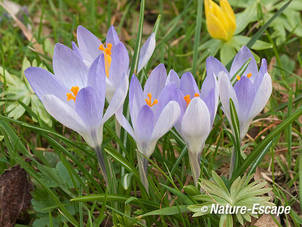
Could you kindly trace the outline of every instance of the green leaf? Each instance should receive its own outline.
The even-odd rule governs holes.
[[[257,1],[251,1],[246,7],[246,8],[243,12],[239,13],[236,14],[236,29],[235,34],[239,34],[240,33],[245,29],[248,24],[256,20],[257,18]]]
[[[253,46],[252,45],[251,49],[256,50],[263,50],[272,48],[273,46],[272,44],[264,41],[258,40],[257,40]],[[238,35],[239,36],[235,36],[233,37],[234,43],[235,41],[238,45],[238,47],[240,47],[244,45],[248,45],[247,44],[250,39],[249,37]]]
[[[228,43],[224,43],[224,44],[220,50],[220,56],[222,64],[226,64],[231,61],[234,56],[236,55],[236,51],[233,46],[232,46]]]
[[[198,189],[193,185],[187,185],[183,187],[184,190],[186,194],[190,195],[191,196],[198,195],[200,193]]]
[[[154,215],[164,215],[162,216],[169,215],[174,215],[184,213],[189,211],[186,205],[181,205],[179,206],[175,206],[167,207],[160,209],[149,212],[144,214],[138,217],[142,217]]]
[[[231,120],[232,130],[234,134],[235,141],[234,148],[232,155],[231,166],[231,172],[233,175],[233,173],[239,166],[242,158],[241,157],[241,152],[240,145],[241,141],[240,132],[240,127],[237,112],[234,103],[232,99],[230,99],[230,104],[229,109],[230,107]]]
[[[192,201],[184,194],[180,191],[174,188],[172,188],[166,185],[160,183],[160,185],[167,189],[178,197],[180,201],[181,201],[187,205],[193,204],[192,203]]]
[[[268,21],[253,35],[250,40],[247,44],[247,47],[250,47],[250,49],[261,36],[263,33],[274,20],[288,7],[292,0],[288,0],[287,3],[282,6]]]
[[[89,202],[98,201],[102,202],[107,201],[127,201],[128,203],[133,202],[132,203],[143,205],[142,204],[149,206],[156,207],[158,207],[158,204],[149,200],[145,200],[141,199],[131,196],[132,197],[121,195],[95,194],[91,194],[91,195],[76,197],[70,200],[70,201],[75,202]],[[129,198],[131,198],[131,201],[129,202]],[[135,198],[137,199],[134,199]]]
[[[70,189],[74,187],[73,182],[70,175],[69,174],[68,170],[66,168],[62,162],[61,161],[57,163],[56,167],[57,175],[58,175],[61,182],[61,186],[62,185],[66,186],[66,188]]]
[[[221,189],[227,192],[228,192],[228,190],[223,180],[219,177],[215,171],[212,171],[212,175],[213,179],[216,183],[218,185],[222,188]]]

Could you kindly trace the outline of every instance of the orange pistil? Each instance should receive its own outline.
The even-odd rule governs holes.
[[[247,78],[250,78],[252,75],[252,73],[248,73],[247,76]]]
[[[151,107],[158,103],[158,100],[156,99],[155,98],[152,104],[152,95],[153,94],[149,93],[147,94],[148,98],[145,99],[146,103],[149,107]]]
[[[239,81],[241,78],[239,75],[236,75],[236,79]]]
[[[112,45],[111,43],[107,43],[107,45],[106,49],[102,43],[99,47],[99,50],[103,51],[104,55],[105,65],[105,72],[108,79],[109,77],[109,70],[111,63],[111,53],[112,55],[111,51]]]
[[[185,97],[184,95],[184,99],[186,102],[187,107],[191,101],[190,95],[186,95]],[[196,94],[195,92],[194,97],[199,97],[200,96],[197,92]]]
[[[74,86],[69,90],[73,93],[68,93],[66,94],[67,98],[67,101],[74,100],[75,102],[76,98],[77,94],[78,94],[79,88],[78,86]]]

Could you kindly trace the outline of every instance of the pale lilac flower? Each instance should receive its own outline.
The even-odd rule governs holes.
[[[132,77],[129,90],[129,107],[132,126],[121,113],[116,115],[117,118],[122,127],[133,137],[137,144],[138,150],[138,154],[139,168],[142,182],[148,192],[148,183],[146,175],[147,160],[143,156],[149,158],[154,151],[157,141],[174,126],[180,115],[180,108],[178,103],[172,100],[177,100],[177,91],[174,85],[165,86],[167,77],[166,70],[163,64],[159,64],[152,72],[146,82],[143,90],[139,81],[135,75]]]
[[[42,102],[49,114],[64,125],[80,134],[90,146],[96,149],[102,144],[103,129],[103,125],[122,105],[127,94],[128,80],[126,74],[128,66],[125,66],[121,63],[116,62],[115,64],[120,66],[119,70],[125,74],[120,80],[120,84],[113,96],[104,115],[103,114],[104,104],[105,100],[106,86],[105,80],[106,76],[104,61],[104,54],[102,54],[94,60],[89,68],[85,65],[80,57],[73,51],[69,48],[61,44],[56,44],[53,59],[53,66],[54,74],[51,73],[41,68],[35,67],[31,67],[25,70],[25,74],[31,86]],[[119,58],[120,61],[128,60]]]
[[[181,79],[179,79],[177,73],[171,70],[167,80],[167,84],[175,84],[179,89],[178,99],[181,109],[181,115],[175,127],[187,144],[190,162],[191,167],[195,184],[196,184],[200,174],[200,156],[207,138],[211,130],[218,106],[218,90],[216,78],[213,74],[208,74],[203,83],[201,90],[200,91],[193,76],[191,73],[187,72],[182,75]]]
[[[209,57],[207,60],[207,70],[218,77],[219,93],[224,113],[225,113],[232,127],[231,121],[230,104],[230,98],[233,101],[235,106],[238,117],[240,128],[240,139],[243,139],[247,132],[252,119],[263,110],[272,92],[272,81],[270,76],[267,71],[267,64],[265,59],[263,59],[259,71],[258,70],[256,62],[250,50],[246,46],[243,46],[235,57],[229,73],[226,69],[218,60],[213,57]],[[248,65],[241,76],[237,74],[244,64],[249,61]],[[231,84],[235,78],[235,85]]]
[[[104,53],[105,59],[104,57],[105,62],[106,82],[107,86],[106,95],[107,100],[110,101],[115,91],[119,85],[120,81],[124,74],[119,71],[119,68],[124,66],[129,65],[129,60],[125,61],[120,61],[120,59],[126,59],[126,54],[128,60],[128,53],[124,44],[120,41],[116,31],[112,25],[107,32],[106,43],[104,44],[93,34],[88,30],[82,26],[78,26],[77,31],[77,36],[78,46],[73,42],[73,48],[74,52],[82,58],[85,64],[89,67],[96,57],[103,53]],[[138,72],[146,65],[152,55],[155,48],[155,35],[156,34],[152,33],[141,49],[140,54],[138,66]],[[117,62],[123,66],[116,65]],[[127,75],[129,78],[129,68]]]

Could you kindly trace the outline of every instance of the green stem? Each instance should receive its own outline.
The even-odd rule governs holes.
[[[234,146],[232,151],[230,163],[229,175],[229,179],[233,178],[232,177],[233,172],[235,167],[236,159],[236,151]]]
[[[141,181],[145,188],[147,193],[149,194],[149,185],[147,177],[148,160],[138,151],[137,150],[137,155],[139,171]]]
[[[104,157],[102,153],[102,150],[100,146],[97,146],[95,149],[97,155],[98,161],[99,164],[103,175],[106,183],[108,186],[108,180],[106,168]]]
[[[192,174],[195,185],[197,186],[198,180],[200,176],[200,153],[196,152],[193,152],[189,151],[188,154],[189,154],[189,158]]]

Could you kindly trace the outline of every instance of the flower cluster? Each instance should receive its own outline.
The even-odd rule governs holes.
[[[136,75],[132,75],[129,88],[129,104],[130,120],[123,115],[123,105],[128,92],[129,74],[129,59],[127,49],[119,39],[117,34],[112,26],[109,30],[104,44],[84,27],[79,26],[77,32],[77,39],[78,45],[72,42],[72,49],[60,44],[55,45],[53,60],[53,74],[41,68],[33,67],[26,69],[25,74],[31,86],[42,102],[48,112],[61,123],[79,133],[91,147],[96,149],[102,145],[103,125],[111,116],[115,115],[117,121],[136,141],[138,150],[137,157],[142,182],[148,191],[147,169],[148,159],[154,152],[158,139],[174,127],[181,136],[187,145],[193,178],[196,184],[200,174],[200,156],[207,138],[212,128],[220,101],[224,112],[233,130],[230,109],[230,100],[233,101],[238,117],[240,125],[240,139],[244,137],[252,120],[265,106],[272,92],[272,85],[271,78],[268,73],[265,59],[263,59],[260,70],[258,71],[256,62],[248,47],[243,47],[236,56],[229,72],[215,57],[209,57],[206,62],[207,73],[200,90],[198,87],[193,75],[187,71],[180,78],[175,71],[171,70],[168,75],[164,65],[160,64],[152,71],[143,87]],[[155,33],[151,35],[141,49],[137,73],[147,64],[155,48]],[[222,9],[228,10],[228,6],[222,5]],[[104,105],[107,99],[108,105]]]

